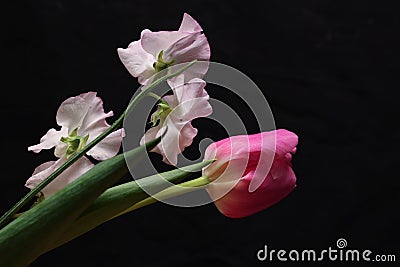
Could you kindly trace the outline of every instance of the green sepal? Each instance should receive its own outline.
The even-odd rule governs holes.
[[[171,111],[171,109],[169,105],[165,100],[161,99],[160,98],[160,102],[157,104],[158,108],[156,112],[154,113],[153,114],[151,118],[152,127],[154,127],[160,119],[160,123],[163,123],[165,119]]]
[[[172,64],[176,61],[172,60],[168,62],[164,62],[163,56],[164,50],[160,51],[160,52],[157,57],[157,62],[155,62],[153,63],[153,67],[157,73],[158,72],[159,72],[165,69],[166,69],[172,65]]]

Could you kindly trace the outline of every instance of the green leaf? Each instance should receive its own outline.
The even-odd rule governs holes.
[[[77,218],[86,209],[109,187],[115,183],[129,171],[126,165],[126,160],[135,163],[142,157],[146,155],[146,149],[150,150],[159,143],[160,137],[153,141],[130,151],[124,154],[121,154],[98,164],[79,178],[49,198],[43,201],[24,213],[5,227],[0,230],[0,266],[14,267],[21,266],[26,266],[34,260],[40,255],[45,252],[47,247],[57,239]]]
[[[143,178],[137,181],[134,181],[113,187],[107,190],[86,210],[78,218],[62,235],[58,240],[49,246],[49,250],[59,246],[81,235],[107,221],[111,219],[116,215],[124,211],[135,204],[149,197],[148,194],[141,188],[145,187],[146,191],[151,190],[151,192],[158,192],[168,187],[168,186],[163,179],[173,183],[178,183],[189,176],[192,173],[200,170],[212,162],[213,161],[205,161],[203,162],[187,166],[181,169],[177,169]]]

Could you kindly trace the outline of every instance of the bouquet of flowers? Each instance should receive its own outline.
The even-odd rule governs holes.
[[[123,113],[110,126],[106,121],[114,112],[104,112],[102,99],[93,91],[69,98],[62,102],[56,114],[57,129],[51,128],[40,140],[39,144],[29,146],[28,150],[38,153],[45,149],[54,149],[55,160],[44,163],[37,167],[24,185],[32,190],[2,216],[0,222],[0,266],[27,266],[42,254],[66,243],[111,219],[158,201],[166,201],[182,195],[191,196],[192,192],[207,191],[209,199],[223,215],[233,218],[240,218],[254,214],[278,202],[294,189],[296,178],[291,166],[291,156],[295,153],[298,140],[297,135],[285,129],[275,130],[271,122],[266,128],[265,117],[256,117],[261,120],[260,133],[247,135],[243,132],[212,143],[204,150],[204,160],[178,167],[182,153],[192,143],[198,132],[191,122],[197,118],[210,116],[221,110],[222,104],[211,100],[206,90],[206,83],[225,84],[237,88],[236,93],[252,101],[261,103],[263,116],[270,113],[262,94],[251,90],[255,86],[248,77],[230,67],[210,61],[210,47],[202,28],[190,15],[184,14],[179,30],[153,32],[147,29],[142,31],[140,40],[134,41],[125,49],[118,49],[118,55],[128,71],[141,85]],[[151,164],[147,152],[154,152],[163,156],[163,162],[177,167],[170,171],[141,176],[135,171]],[[117,182],[129,172],[135,180],[125,183]],[[152,112],[151,116],[142,111],[143,106]],[[137,123],[138,118],[148,122],[141,125]],[[119,154],[122,143],[124,152]],[[200,177],[192,177],[200,171]],[[130,137],[140,136],[139,140]],[[191,206],[187,202],[182,206]]]

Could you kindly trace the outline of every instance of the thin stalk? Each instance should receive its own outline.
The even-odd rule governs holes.
[[[201,189],[203,185],[204,186],[210,183],[210,180],[205,175],[200,177],[177,185],[174,185],[151,196],[133,205],[129,208],[109,219],[110,220],[117,217],[142,207],[147,206],[156,202],[178,196],[191,192]]]
[[[168,79],[176,76],[180,74],[189,68],[197,62],[196,59],[177,71],[166,75],[156,80],[149,85],[143,90],[131,101],[126,109],[123,113],[110,127],[97,137],[95,139],[73,155],[63,164],[44,180],[36,187],[29,192],[22,198],[0,218],[0,228],[4,226],[8,221],[12,219],[14,215],[39,193],[45,187],[57,177],[70,166],[111,133],[121,126],[125,117],[129,112],[132,109],[138,104],[141,99],[145,96],[155,87],[161,83]]]

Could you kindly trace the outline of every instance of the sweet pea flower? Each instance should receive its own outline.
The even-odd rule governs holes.
[[[89,159],[85,157],[81,157],[73,164],[62,173],[54,180],[47,185],[42,191],[44,198],[47,198],[54,194],[65,187],[67,185],[78,178],[83,174],[92,168],[94,165]],[[66,162],[66,158],[64,157],[55,161],[50,161],[42,164],[35,169],[31,177],[26,182],[25,186],[31,189],[35,188],[39,184],[44,180],[64,163]]]
[[[161,154],[165,163],[173,165],[177,165],[177,157],[186,147],[190,146],[194,138],[197,134],[197,129],[192,126],[191,121],[196,118],[209,116],[212,112],[212,108],[208,101],[210,97],[204,89],[206,82],[200,79],[195,78],[184,84],[181,75],[177,80],[167,82],[173,90],[173,95],[167,95],[162,98],[157,110],[152,115],[153,126],[145,133],[140,142],[142,144],[154,139],[164,133],[164,127],[168,129],[161,141],[152,151]],[[156,126],[154,125],[158,122]]]
[[[203,33],[200,25],[189,15],[185,13],[178,31],[163,31],[153,32],[147,29],[141,31],[141,39],[133,42],[129,44],[128,48],[124,49],[120,48],[117,51],[121,60],[131,75],[138,78],[139,83],[145,85],[149,83],[151,77],[160,71],[176,64],[190,62],[196,59],[200,61],[190,68],[185,71],[187,82],[193,78],[202,78],[208,70],[208,63],[210,56],[210,48],[207,39]]]
[[[43,149],[50,149],[55,147],[55,156],[61,159],[55,161],[47,162],[37,167],[32,176],[26,183],[26,186],[30,188],[34,187],[46,178],[72,155],[82,149],[85,145],[93,140],[109,127],[106,118],[113,115],[112,111],[105,113],[102,100],[96,96],[97,92],[88,92],[75,97],[70,97],[62,103],[57,112],[56,118],[57,124],[62,128],[58,130],[51,128],[40,140],[40,144],[28,147],[28,150],[38,153]],[[42,192],[48,196],[56,192],[70,182],[74,180],[93,166],[88,158],[82,157],[46,187]],[[85,154],[89,155],[98,160],[104,160],[114,156],[118,153],[124,134],[123,128],[110,134]]]
[[[39,144],[29,147],[28,150],[38,153],[43,149],[50,149],[55,147],[55,156],[60,158],[64,156],[68,157],[82,148],[88,143],[92,141],[110,126],[106,121],[107,117],[114,116],[112,111],[105,114],[102,100],[96,96],[97,92],[88,92],[75,97],[70,97],[62,103],[57,112],[56,118],[57,124],[62,128],[58,131],[52,127],[41,139]],[[118,153],[124,133],[122,128],[112,133],[86,153],[98,160],[104,160],[113,157]]]
[[[292,154],[296,152],[296,146],[298,143],[298,139],[297,135],[284,129],[274,131],[264,132],[258,134],[234,136],[217,142],[212,144],[206,149],[205,156],[205,160],[214,159],[218,160],[203,169],[203,175],[207,176],[211,181],[207,189],[209,194],[219,211],[227,217],[236,218],[246,217],[267,208],[281,200],[293,190],[296,184],[296,177],[291,166],[291,162]],[[257,184],[256,188],[251,184],[255,182]]]

